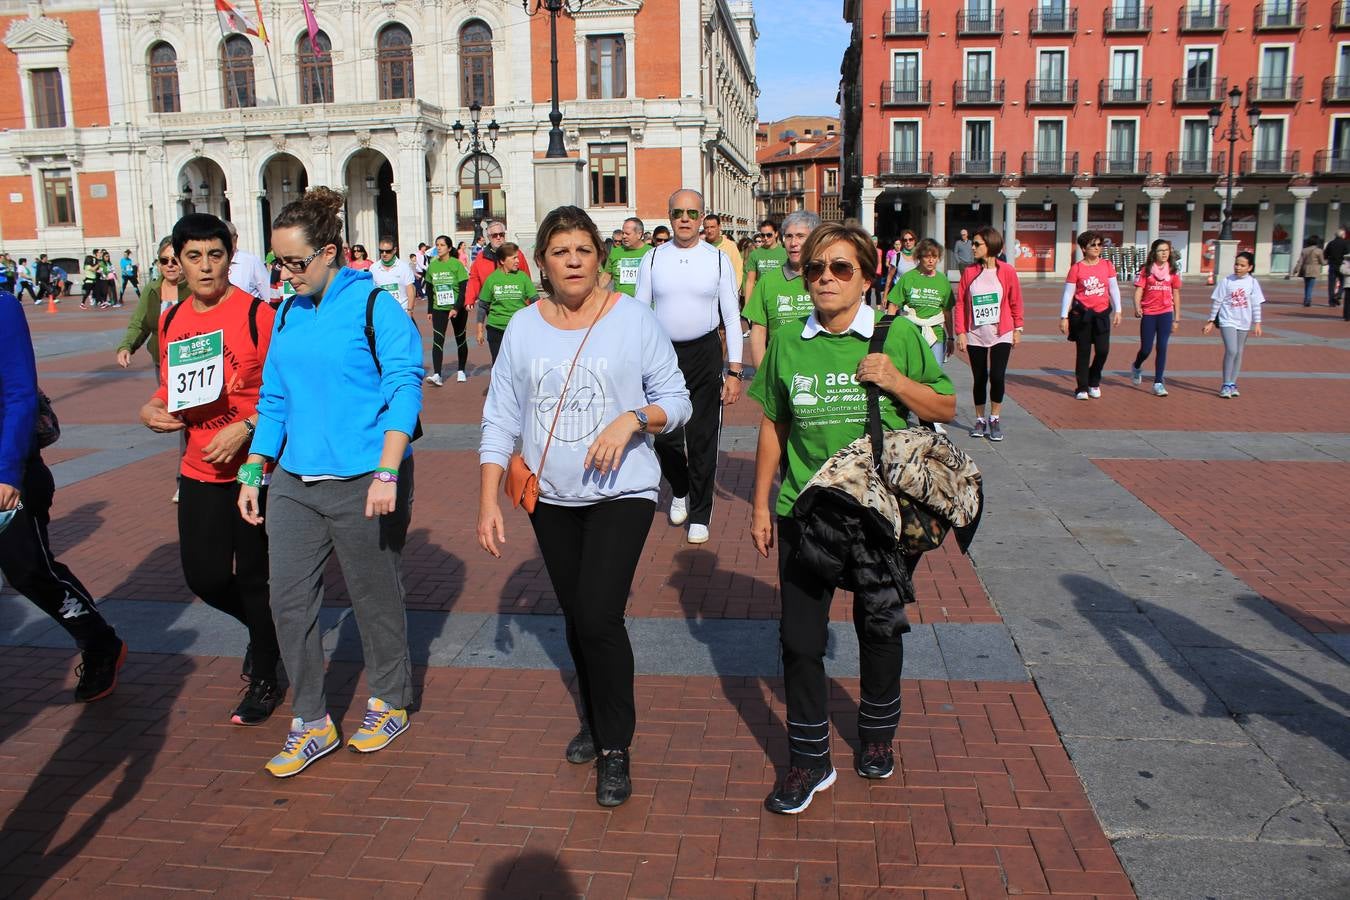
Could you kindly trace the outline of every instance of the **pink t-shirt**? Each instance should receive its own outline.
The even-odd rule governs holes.
[[[1075,284],[1074,297],[1085,307],[1094,312],[1105,312],[1110,306],[1111,300],[1108,290],[1109,280],[1118,276],[1114,266],[1109,260],[1099,259],[1096,263],[1088,265],[1081,261],[1073,263],[1067,275],[1066,282]]]
[[[998,312],[1001,308],[1004,290],[996,269],[981,267],[980,271],[969,287],[969,294],[972,299],[972,311],[977,306],[990,310],[995,320],[991,323],[972,327],[966,336],[968,346],[983,347],[987,348],[1003,343],[1011,344],[1013,333],[1011,329],[1001,336],[998,333]],[[971,317],[978,320],[978,313],[973,312]]]
[[[1133,284],[1137,287],[1142,287],[1141,309],[1144,315],[1156,315],[1170,312],[1174,310],[1173,290],[1180,290],[1182,283],[1180,276],[1170,272],[1170,267],[1165,269],[1162,278],[1153,266],[1146,270],[1142,270]]]

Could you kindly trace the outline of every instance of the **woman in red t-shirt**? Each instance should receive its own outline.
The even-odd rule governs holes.
[[[1075,376],[1076,380],[1076,399],[1083,400],[1101,398],[1101,376],[1109,351],[1111,326],[1119,326],[1121,319],[1121,303],[1116,270],[1111,262],[1102,258],[1103,238],[1100,233],[1089,230],[1079,235],[1078,242],[1084,257],[1072,265],[1067,275],[1062,300],[1060,331],[1076,344]]]
[[[1142,366],[1151,354],[1156,337],[1157,347],[1153,393],[1160,397],[1168,396],[1164,381],[1167,349],[1170,337],[1179,327],[1181,284],[1175,253],[1170,242],[1164,239],[1157,239],[1151,245],[1148,258],[1135,280],[1134,315],[1141,320],[1141,345],[1132,365],[1132,383],[1138,386],[1142,381]]]

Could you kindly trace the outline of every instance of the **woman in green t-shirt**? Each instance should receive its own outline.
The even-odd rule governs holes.
[[[456,341],[458,358],[457,381],[465,382],[468,348],[465,333],[468,317],[464,304],[464,286],[469,277],[468,272],[452,251],[450,239],[442,234],[435,239],[436,257],[428,262],[425,277],[428,304],[427,317],[432,326],[432,372],[424,378],[427,383],[441,386],[444,382],[441,374],[447,328],[452,325]]]
[[[830,223],[814,229],[802,249],[803,271],[814,309],[807,319],[783,326],[771,341],[749,393],[764,408],[755,466],[751,535],[756,548],[766,559],[774,543],[774,518],[770,505],[773,482],[783,460],[787,460],[776,505],[781,603],[780,624],[790,751],[790,771],[766,802],[771,811],[790,814],[806,809],[814,793],[833,784],[824,661],[833,586],[800,561],[801,528],[792,517],[793,504],[805,484],[832,455],[863,435],[866,425],[866,383],[880,387],[883,428],[904,429],[907,409],[926,421],[949,422],[957,411],[953,387],[914,325],[902,319],[893,321],[880,354],[867,352],[879,313],[862,303],[879,256],[870,236],[861,228]],[[887,778],[894,771],[893,741],[900,714],[900,677],[903,654],[899,635],[889,639],[872,636],[859,624],[861,691],[859,734],[862,750],[855,769],[865,778]],[[865,622],[862,609],[855,608],[855,623]]]
[[[507,326],[514,315],[536,300],[538,293],[530,276],[519,269],[519,246],[506,241],[497,252],[498,259],[497,268],[483,282],[477,305],[479,319],[476,336],[480,345],[486,337],[493,365],[495,364]]]

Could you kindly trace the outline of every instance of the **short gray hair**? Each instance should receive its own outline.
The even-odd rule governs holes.
[[[699,190],[691,188],[680,188],[671,194],[668,200],[667,209],[674,208],[673,206],[676,197],[683,193],[691,193],[695,195],[699,198],[699,206],[701,210],[705,202],[702,194]]]
[[[780,229],[780,233],[786,233],[789,228],[798,224],[804,224],[811,232],[821,225],[821,219],[817,214],[807,210],[797,210],[787,215],[783,220]]]
[[[636,226],[637,230],[640,234],[645,233],[645,227],[643,221],[637,217],[629,217],[624,220],[623,224],[634,223]]]

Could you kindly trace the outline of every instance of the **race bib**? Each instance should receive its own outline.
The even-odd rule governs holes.
[[[397,300],[399,297],[399,286],[397,282],[391,282],[378,286]]]
[[[435,293],[433,303],[436,310],[448,310],[453,308],[455,304],[455,297],[453,287],[447,284],[437,284],[435,287]]]
[[[167,409],[171,413],[208,404],[220,396],[223,385],[223,329],[214,332],[170,343],[167,351],[168,369],[167,376],[168,398]]]
[[[619,283],[625,285],[636,285],[638,272],[641,262],[641,258],[633,259],[620,259],[618,265]]]
[[[977,328],[987,325],[996,325],[1000,317],[1000,296],[996,293],[989,293],[972,296],[973,314],[973,327]]]

